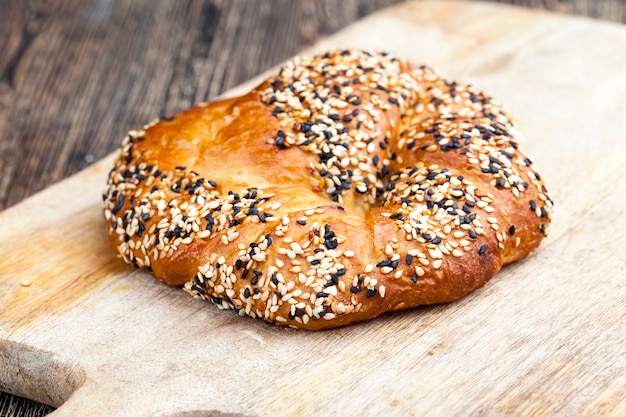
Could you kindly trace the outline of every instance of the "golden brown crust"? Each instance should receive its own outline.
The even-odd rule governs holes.
[[[347,49],[292,61],[246,96],[203,104],[128,134],[104,192],[104,209],[112,248],[127,262],[151,272],[156,278],[225,307],[281,325],[310,329],[331,328],[372,318],[384,312],[459,299],[491,278],[503,265],[529,255],[547,234],[553,204],[529,159],[520,152],[514,121],[498,103],[469,85],[446,81],[428,67],[418,67],[386,54]]]

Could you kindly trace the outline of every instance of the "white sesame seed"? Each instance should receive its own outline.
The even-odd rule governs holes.
[[[257,252],[259,253],[255,253],[252,257],[252,259],[258,262],[263,262],[266,260],[266,256],[265,252]]]
[[[296,242],[292,242],[291,245],[291,250],[297,255],[301,255],[304,253],[302,247]]]
[[[442,258],[443,255],[441,251],[437,248],[431,249],[433,248],[427,250],[430,256],[434,259],[437,259]]]
[[[335,286],[331,286],[324,288],[322,292],[329,295],[336,296],[337,294],[337,287]]]

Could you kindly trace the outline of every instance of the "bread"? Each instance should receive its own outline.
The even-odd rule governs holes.
[[[103,195],[105,216],[112,249],[126,262],[151,272],[156,278],[224,308],[280,325],[316,330],[335,327],[370,319],[385,312],[456,300],[484,284],[506,264],[531,254],[547,233],[553,208],[542,179],[518,147],[519,137],[514,120],[496,101],[469,85],[444,79],[430,68],[417,66],[388,54],[356,50],[334,50],[318,56],[293,58],[275,74],[245,96],[202,104],[129,133],[123,143]]]

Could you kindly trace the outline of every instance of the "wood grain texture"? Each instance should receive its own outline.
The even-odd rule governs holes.
[[[115,149],[125,132],[162,113],[170,113],[219,94],[296,53],[359,18],[395,1],[249,2],[225,1],[201,2],[143,2],[73,1],[55,2],[0,2],[0,208],[11,206],[39,190],[82,169]],[[547,389],[560,397],[582,393],[592,399],[569,398],[585,404],[589,410],[600,410],[624,388],[624,379],[592,378],[580,381],[576,390],[566,384],[568,375],[597,369],[597,362],[619,355],[625,341],[606,312],[620,313],[620,304],[600,310],[593,306],[582,315],[567,317],[565,321],[573,330],[583,320],[601,322],[593,336],[610,344],[606,349],[592,350],[598,345],[580,345],[574,332],[547,332],[555,338],[545,345],[530,345],[550,352],[556,361],[541,368],[539,360],[515,358],[534,375],[536,390],[547,384],[561,384]],[[595,200],[563,213],[554,229],[564,231],[557,241],[570,239],[584,243],[586,236],[597,235],[598,252],[569,253],[564,245],[542,255],[570,259],[573,266],[577,260],[612,250],[599,238],[600,212]],[[593,169],[595,181],[586,181],[589,172],[571,169],[552,173],[552,178],[563,195],[582,196],[600,189],[605,196],[612,185],[601,180],[624,162],[618,152]],[[593,0],[568,2],[521,0],[506,2],[624,22],[624,2]],[[541,40],[531,34],[552,35],[546,46],[570,42],[572,36],[580,41],[580,49],[603,56],[598,45],[586,40],[578,30],[555,32],[543,28],[520,32],[522,39],[510,38],[511,45]],[[469,58],[461,64],[443,66],[446,73],[478,79],[491,78],[486,84],[506,92],[507,74],[494,75],[484,68],[484,61]],[[45,406],[26,407],[18,400],[0,393],[0,415],[39,415],[51,410]],[[614,118],[624,114],[621,92],[580,90],[592,98],[586,104],[588,112],[605,99],[615,100]],[[487,67],[518,66],[525,55],[519,55],[504,42]],[[525,408],[507,410],[507,404],[520,404],[521,398],[537,395],[531,388],[492,398],[501,410],[524,415]],[[520,97],[514,104],[526,115],[527,135],[541,135],[541,117],[528,109],[530,101]],[[610,134],[600,123],[574,123],[561,134],[581,131],[591,137]],[[569,161],[580,166],[592,156],[602,161],[604,150],[573,149]],[[584,81],[583,74],[564,70],[544,83]],[[523,88],[537,94],[540,87],[530,79],[521,79]],[[566,353],[575,351],[578,357],[593,358],[570,366]],[[514,266],[537,278],[529,283],[539,285],[542,271]],[[624,290],[617,276],[602,282],[619,292]],[[618,207],[624,191],[619,188],[613,197],[602,201]],[[433,310],[430,320],[438,321],[455,309]],[[532,335],[511,333],[512,342],[522,345]],[[433,354],[451,345],[433,340],[431,347]],[[542,64],[559,66],[545,49]],[[582,222],[580,229],[564,233],[570,221]],[[598,267],[594,276],[611,275],[611,270]],[[558,120],[562,117],[557,107],[547,113]],[[564,89],[548,97],[558,103]],[[524,318],[540,325],[541,316]],[[566,294],[581,303],[580,293]],[[408,388],[392,395],[411,394]],[[553,156],[559,149],[547,147]],[[519,306],[519,315],[524,316],[524,306]],[[559,409],[543,410],[550,415]],[[581,273],[573,267],[567,273]],[[497,284],[485,292],[498,290]],[[614,244],[623,243],[623,235]],[[515,387],[513,379],[505,383]],[[457,346],[463,342],[453,338]],[[478,391],[473,395],[489,395]],[[423,332],[422,337],[434,337]]]

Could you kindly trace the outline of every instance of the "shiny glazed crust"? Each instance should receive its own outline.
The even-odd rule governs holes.
[[[275,75],[242,97],[202,104],[174,116],[164,118],[127,135],[103,193],[104,209],[112,249],[126,262],[151,272],[156,278],[224,308],[280,325],[316,330],[335,327],[370,319],[388,311],[456,300],[485,283],[505,264],[530,255],[547,233],[553,206],[540,176],[518,146],[519,134],[511,117],[495,100],[466,84],[448,81],[428,67],[418,67],[388,54],[356,50],[335,50],[319,56],[294,58]]]

